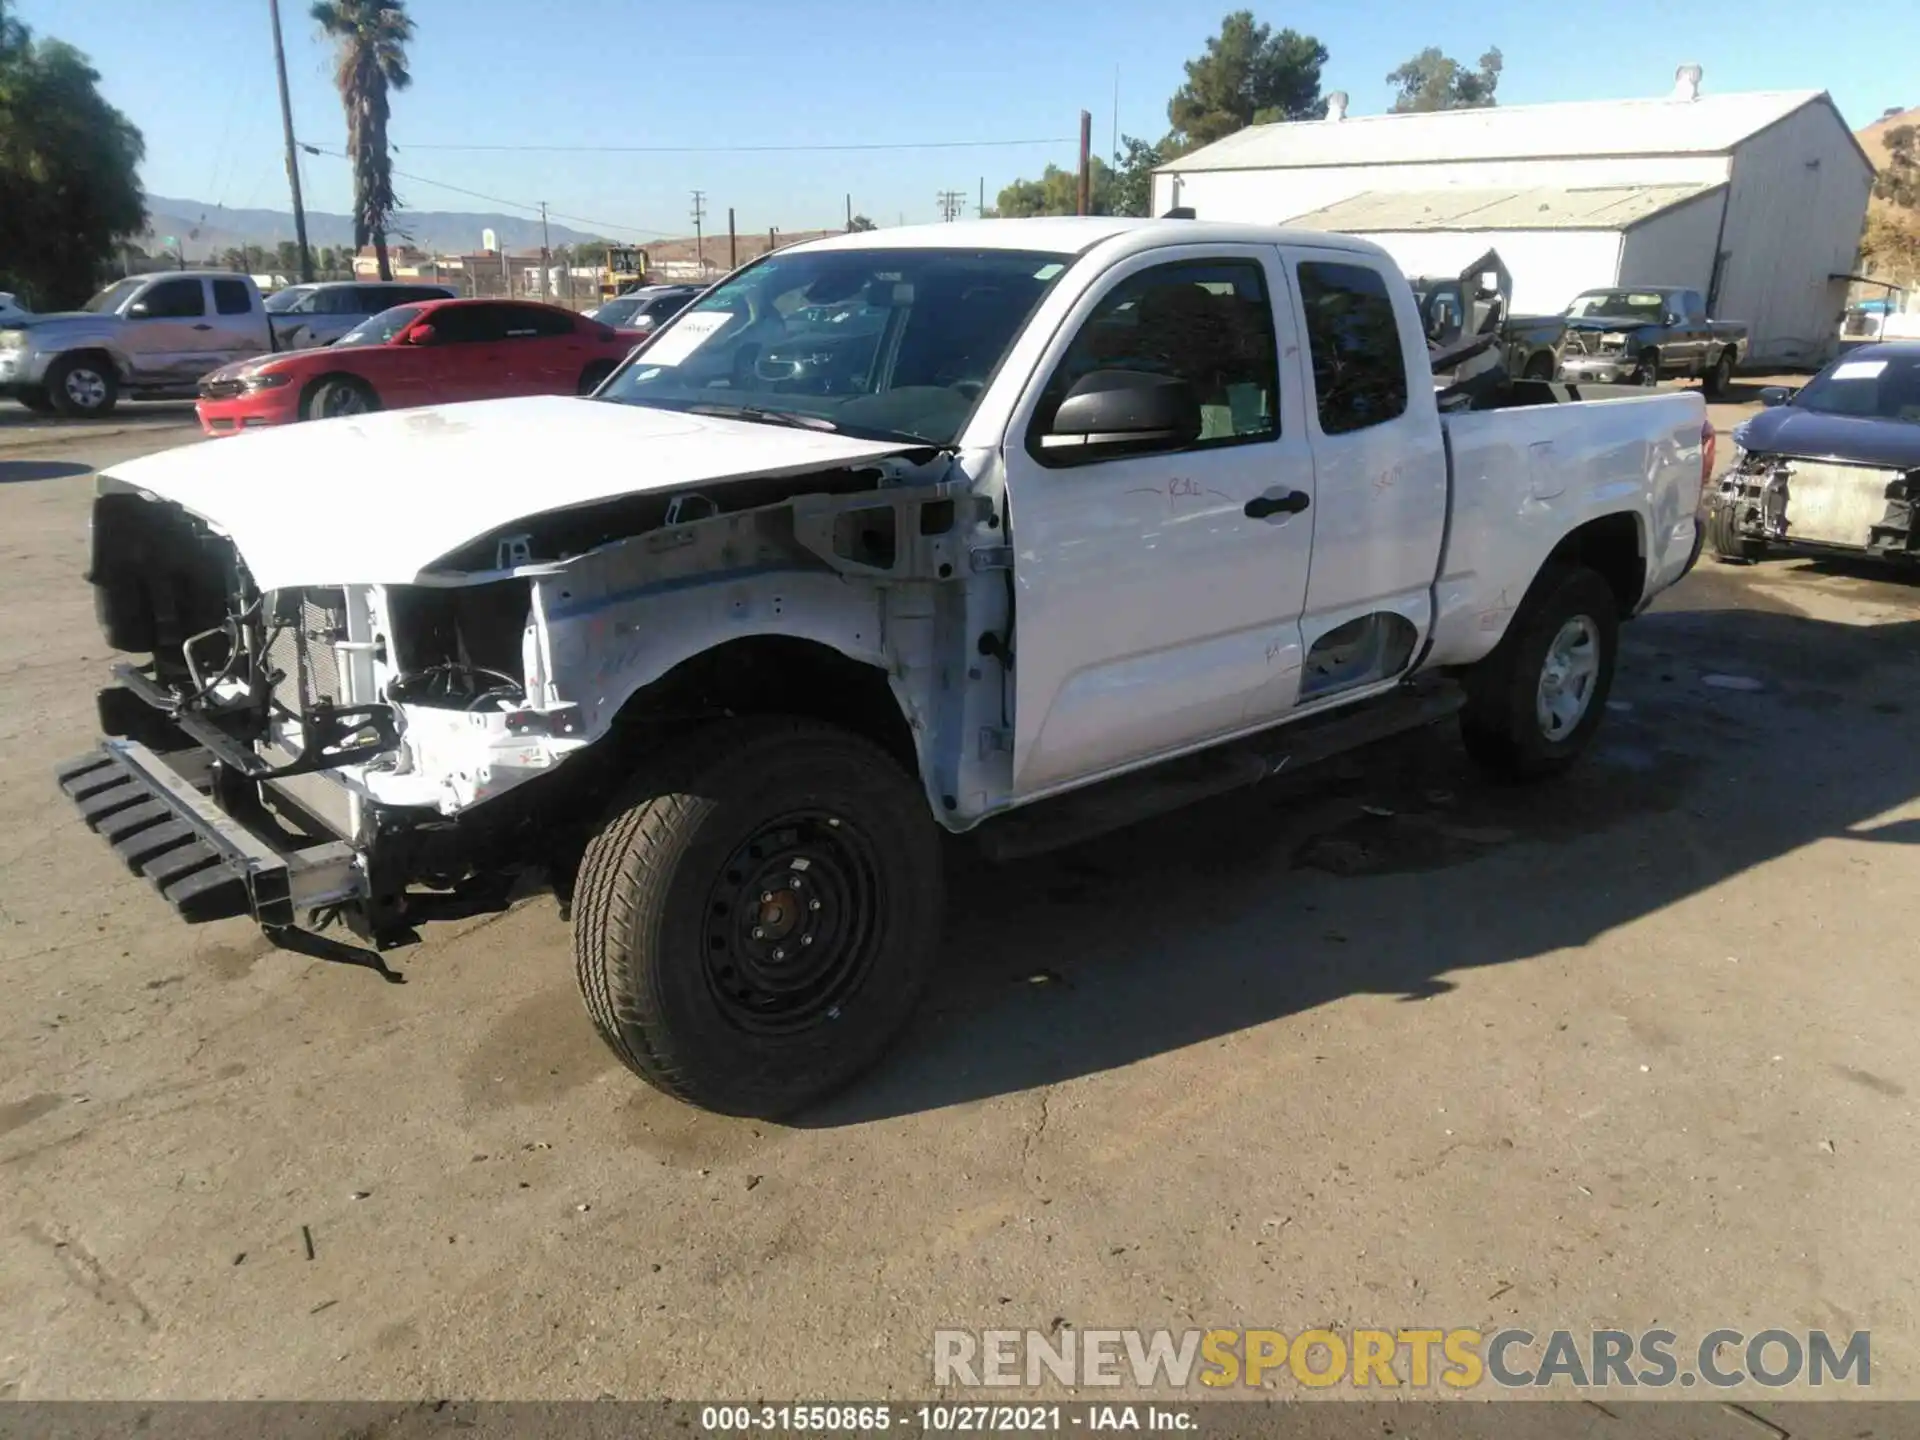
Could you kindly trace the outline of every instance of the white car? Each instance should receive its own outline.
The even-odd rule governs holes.
[[[358,417],[158,454],[109,469],[94,508],[92,574],[108,643],[132,654],[100,708],[110,738],[60,773],[83,815],[188,921],[250,914],[291,945],[336,918],[381,950],[435,917],[500,906],[518,871],[545,870],[571,913],[578,976],[593,1023],[623,1061],[664,1091],[730,1113],[783,1114],[850,1082],[904,1025],[938,952],[941,832],[972,835],[1003,859],[1060,844],[1413,727],[1457,717],[1472,755],[1505,776],[1548,777],[1576,760],[1603,719],[1620,627],[1696,563],[1712,432],[1696,391],[1582,402],[1542,381],[1436,388],[1411,290],[1383,249],[1359,239],[1246,225],[1092,218],[960,223],[841,236],[782,249],[740,270],[650,337],[592,399],[536,397]],[[871,324],[826,325],[853,305]]]

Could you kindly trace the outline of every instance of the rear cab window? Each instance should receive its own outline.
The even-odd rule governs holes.
[[[1350,433],[1394,420],[1406,412],[1408,401],[1407,365],[1386,277],[1379,271],[1360,263],[1302,260],[1297,270],[1307,336],[1317,414],[1321,432],[1328,436]]]
[[[214,279],[212,284],[216,313],[223,315],[238,315],[250,313],[253,307],[250,289],[244,281],[233,279]]]

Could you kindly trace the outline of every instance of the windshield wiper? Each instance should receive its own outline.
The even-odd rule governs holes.
[[[822,417],[785,412],[776,412],[750,406],[707,404],[703,403],[684,407],[687,413],[707,415],[828,432],[838,432],[840,426]]]

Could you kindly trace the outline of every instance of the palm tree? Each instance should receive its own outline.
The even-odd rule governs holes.
[[[347,121],[349,155],[354,169],[355,191],[354,223],[356,252],[370,243],[375,247],[381,280],[392,279],[385,232],[396,205],[386,131],[390,117],[389,90],[403,90],[412,83],[404,48],[415,32],[403,0],[315,0],[309,13],[336,45],[337,59],[335,77]]]

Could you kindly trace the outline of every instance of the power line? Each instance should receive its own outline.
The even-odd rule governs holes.
[[[965,193],[959,190],[943,190],[937,193],[937,201],[943,222],[953,222],[964,207]]]
[[[541,204],[497,196],[394,168],[393,175],[473,198],[538,215],[541,210]],[[671,238],[675,232],[618,224],[553,210],[547,212],[551,217],[602,230],[611,230],[652,237]],[[352,158],[344,152],[325,148],[301,141],[298,146],[307,153],[345,160]]]
[[[967,140],[796,145],[671,146],[504,144],[411,144],[404,148],[413,150],[482,152],[678,154],[816,153],[841,152],[1021,147],[1073,143],[1071,136],[1024,139]]]

